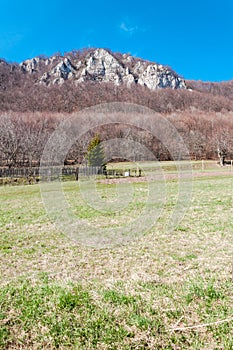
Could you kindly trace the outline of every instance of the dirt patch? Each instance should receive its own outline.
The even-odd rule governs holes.
[[[179,178],[188,179],[192,178],[205,177],[226,176],[230,176],[233,175],[233,171],[232,174],[229,170],[227,171],[207,171],[197,172],[195,171],[191,173],[185,172],[181,172],[180,174],[176,173],[166,173],[162,175],[160,174],[152,174],[148,176],[136,177],[111,178],[98,180],[98,183],[107,184],[129,183],[134,183],[147,182],[155,180],[176,180]]]

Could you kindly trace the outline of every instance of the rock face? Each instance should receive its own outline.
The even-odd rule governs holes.
[[[179,88],[186,88],[184,80],[177,76],[170,70],[160,65],[152,64],[154,65],[149,65],[143,72],[140,76],[138,82],[140,85],[144,85],[146,86],[150,89],[154,90],[158,88],[174,88],[172,89]]]
[[[129,73],[129,71],[123,67],[123,65],[107,51],[103,49],[97,49],[86,61],[86,67],[82,70],[80,75],[79,82],[83,82],[89,80],[97,81],[112,82],[118,85],[124,82],[130,85],[134,80],[133,75]]]
[[[91,49],[85,54],[68,54],[64,56],[53,56],[49,58],[39,57],[24,61],[20,65],[20,70],[26,74],[35,74],[37,83],[46,85],[57,84],[62,85],[66,80],[70,80],[76,84],[82,83],[87,81],[106,82],[110,82],[117,85],[124,84],[131,86],[138,84],[153,90],[164,88],[181,89],[186,89],[186,85],[184,79],[180,77],[170,69],[164,66],[141,60],[127,54],[115,54],[101,48],[99,49]]]

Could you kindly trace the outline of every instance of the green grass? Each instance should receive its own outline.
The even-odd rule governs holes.
[[[196,176],[193,181],[192,201],[187,210],[184,218],[173,231],[166,231],[166,225],[175,206],[178,194],[177,179],[167,179],[165,184],[166,196],[162,212],[154,227],[124,245],[100,249],[88,247],[70,239],[56,228],[47,215],[41,199],[39,185],[27,186],[0,186],[0,257],[1,286],[0,295],[0,349],[185,349],[233,349],[232,250],[232,174],[227,175],[220,169],[210,167],[208,177]],[[141,215],[141,211],[147,198],[148,186],[146,182],[132,183],[133,193],[131,201],[124,210],[117,212],[96,210],[86,203],[76,182],[68,181],[62,184],[66,198],[76,215],[87,220],[97,235],[101,227],[118,227]],[[111,202],[116,196],[116,183],[97,183],[97,190],[100,197]],[[153,180],[160,184],[161,179]],[[169,168],[170,163],[163,164]],[[151,162],[148,167],[154,167]],[[198,324],[204,326],[195,328]],[[167,173],[174,171],[170,168]]]
[[[216,347],[224,345],[224,349],[232,349],[232,326],[231,322],[204,327],[201,331],[189,330],[182,332],[173,331],[173,326],[181,319],[179,326],[185,327],[191,324],[211,323],[232,316],[233,309],[232,302],[232,285],[230,281],[203,280],[187,281],[183,284],[175,283],[169,286],[165,284],[150,282],[131,283],[131,291],[127,290],[126,286],[119,285],[109,288],[99,285],[70,284],[62,286],[42,278],[33,284],[26,280],[4,286],[0,292],[1,308],[0,320],[2,325],[0,343],[2,348],[41,348],[98,349],[115,349],[152,348],[171,349],[177,346],[184,348],[199,348],[211,342]]]

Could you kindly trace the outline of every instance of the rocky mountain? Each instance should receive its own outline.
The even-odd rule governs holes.
[[[226,111],[233,111],[233,81],[218,83],[206,83],[199,81],[186,81],[170,68],[160,64],[146,61],[128,54],[114,53],[107,49],[95,48],[78,51],[73,51],[63,55],[57,54],[50,57],[39,56],[25,61],[20,64],[16,63],[9,63],[0,58],[0,112],[12,111],[17,112],[25,112],[29,111],[70,113],[97,104],[115,102],[130,102],[146,106],[160,113],[170,113],[178,111],[194,110],[219,112]]]
[[[78,52],[69,54],[62,56],[56,55],[49,58],[42,57],[38,57],[24,61],[20,65],[20,70],[26,74],[35,75],[37,83],[49,86],[56,84],[61,85],[67,80],[73,81],[75,85],[88,81],[112,83],[116,85],[124,84],[129,87],[137,84],[153,90],[164,88],[181,89],[186,89],[185,81],[169,68],[162,65],[141,60],[134,57],[128,54],[119,54],[115,55],[109,51],[101,48],[99,49],[92,49],[82,54]]]

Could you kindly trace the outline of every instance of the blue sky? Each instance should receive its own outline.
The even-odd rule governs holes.
[[[18,0],[0,0],[0,57],[12,62],[20,62],[25,59],[41,54],[50,55],[57,52],[63,53],[75,49],[80,49],[86,47],[102,47],[124,53],[129,53],[145,59],[169,65],[176,71],[187,79],[198,79],[206,81],[217,81],[233,79],[233,0],[198,0],[194,1],[182,0],[153,0],[98,1],[88,0],[69,0],[65,1],[57,0],[24,1]]]

